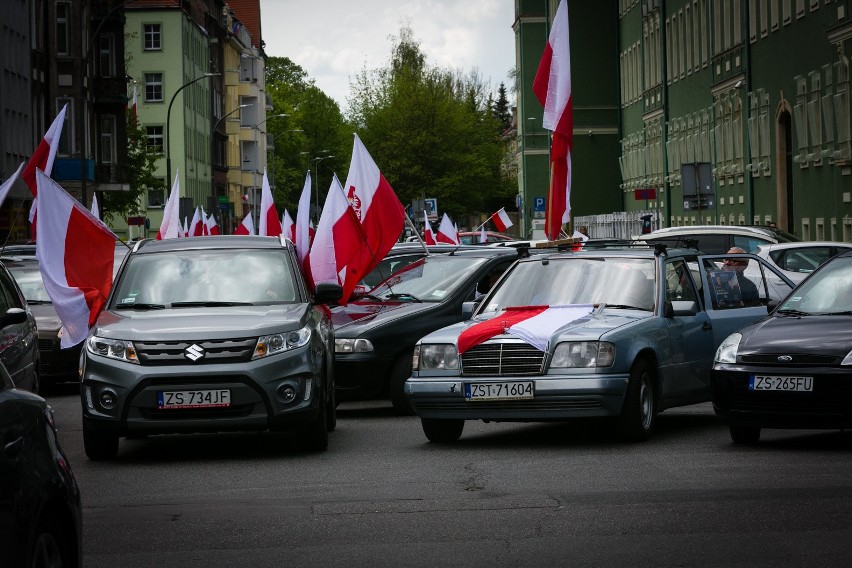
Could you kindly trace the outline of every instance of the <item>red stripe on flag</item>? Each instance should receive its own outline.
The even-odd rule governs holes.
[[[548,42],[545,47],[540,64],[533,82],[533,91],[543,108],[546,103],[548,89],[549,85],[551,64],[553,55],[552,45]]]
[[[37,195],[36,175],[36,168],[40,169],[44,171],[46,167],[50,149],[50,144],[46,140],[42,139],[22,172],[21,177],[29,188],[34,197]],[[44,172],[49,175],[51,172]]]
[[[65,243],[64,260],[65,275],[68,286],[80,289],[90,310],[88,325],[92,326],[105,305],[112,284],[115,238],[88,218],[73,206],[70,213]]]
[[[489,320],[479,323],[467,328],[458,337],[458,350],[460,355],[472,348],[495,336],[502,334],[513,325],[537,315],[547,310],[550,306],[525,306],[521,307],[509,307],[501,314]]]
[[[558,132],[554,132],[552,137],[551,158],[551,171],[546,214],[545,233],[549,240],[558,240],[563,224],[563,217],[566,212],[568,205],[567,195],[569,190],[568,186],[570,175],[568,164],[568,157],[570,153],[570,139]]]

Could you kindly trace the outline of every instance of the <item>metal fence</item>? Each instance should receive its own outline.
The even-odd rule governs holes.
[[[653,211],[636,211],[632,212],[622,212],[574,217],[574,228],[586,227],[589,238],[630,238],[643,233],[644,217],[650,216],[650,231],[659,228],[657,213]]]

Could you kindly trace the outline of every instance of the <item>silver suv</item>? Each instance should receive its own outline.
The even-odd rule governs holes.
[[[313,296],[305,284],[292,243],[267,237],[221,236],[139,242],[128,256],[117,277],[105,309],[93,327],[81,357],[84,450],[91,460],[116,457],[121,437],[146,434],[296,429],[305,448],[320,450],[327,448],[328,433],[335,425],[334,372],[334,334],[325,304],[341,298],[340,285],[320,285]]]

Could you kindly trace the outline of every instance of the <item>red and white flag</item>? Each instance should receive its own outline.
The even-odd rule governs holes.
[[[286,207],[281,220],[282,233],[286,238],[294,242],[295,242],[295,224]]]
[[[313,243],[310,248],[308,259],[309,272],[314,285],[326,282],[344,284],[349,262],[355,257],[359,257],[363,248],[363,237],[358,219],[346,196],[338,178],[334,174],[323,208]],[[349,297],[345,294],[341,301],[345,302]]]
[[[254,227],[253,223],[252,214],[250,210],[245,216],[240,224],[234,232],[234,235],[254,235]]]
[[[37,222],[36,254],[45,288],[60,319],[64,330],[61,340],[61,348],[68,348],[86,339],[89,329],[105,305],[112,283],[115,242],[118,238],[85,207],[66,192],[44,172],[37,170],[36,174],[38,193],[42,197]]]
[[[362,227],[360,247],[353,246],[353,254],[347,262],[346,275],[343,284],[342,302],[346,303],[353,289],[363,277],[373,270],[398,240],[404,226],[405,218],[404,209],[393,189],[384,177],[358,136],[355,133],[351,160],[345,186],[345,194]]]
[[[101,221],[101,219],[99,211],[99,207],[96,194],[93,194],[92,198],[92,202],[90,210],[94,217]]]
[[[155,239],[159,240],[182,237],[184,231],[181,225],[179,217],[179,175],[176,171],[173,187],[163,210],[163,219]]]
[[[568,10],[566,0],[561,0],[556,12],[549,37],[533,85],[533,90],[544,108],[543,127],[553,132],[550,159],[550,181],[546,208],[545,233],[549,240],[555,240],[559,237],[563,224],[568,222],[570,217],[571,167],[571,154],[573,146],[573,115]]]
[[[24,163],[22,162],[14,173],[0,185],[0,205],[1,207],[11,188],[14,183],[19,177],[24,167]]]
[[[208,224],[209,220],[207,215],[202,206],[201,209],[201,216],[200,216],[202,228],[202,236],[209,236],[209,226]]]
[[[138,119],[137,96],[137,87],[134,81],[132,96],[132,103],[131,107],[134,124],[135,125]]]
[[[488,242],[488,239],[486,231],[484,225],[483,225],[480,230],[480,234],[479,241],[480,244],[484,244]]]
[[[203,236],[203,224],[200,207],[196,207],[194,214],[189,226],[188,236]]]
[[[514,225],[505,210],[505,208],[501,208],[500,210],[492,215],[491,219],[499,232],[505,232],[505,230]]]
[[[183,237],[188,237],[189,235],[187,217],[185,216],[182,229]]]
[[[435,236],[428,218],[426,211],[424,209],[424,243],[427,245],[435,245],[436,243]]]
[[[207,230],[209,235],[213,236],[222,234],[215,217],[212,213],[208,216],[206,224]]]
[[[311,174],[309,170],[306,175],[305,182],[300,197],[298,205],[294,234],[294,242],[300,262],[305,266],[305,259],[308,255],[311,245],[311,229],[310,212],[311,190]]]
[[[279,237],[281,233],[281,223],[279,219],[265,169],[264,170],[262,184],[261,203],[259,215],[259,222],[258,235],[265,236]]]
[[[565,306],[536,306],[510,307],[489,320],[474,324],[462,331],[458,339],[458,349],[461,354],[493,337],[506,333],[514,335],[542,351],[547,351],[550,339],[557,330],[590,314],[595,308],[591,305],[567,305]]]
[[[446,213],[444,213],[435,239],[438,243],[454,244],[459,245],[458,235],[454,225]]]
[[[32,192],[33,196],[37,196],[36,170],[39,169],[50,176],[57,151],[59,142],[62,132],[66,114],[67,104],[65,104],[53,122],[32,155],[21,175],[22,178]]]

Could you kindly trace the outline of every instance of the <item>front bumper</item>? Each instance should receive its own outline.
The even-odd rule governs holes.
[[[146,434],[286,429],[315,421],[320,412],[321,394],[325,388],[321,374],[310,364],[307,347],[291,352],[249,362],[203,365],[140,366],[86,353],[81,390],[84,426],[88,429],[120,436]],[[230,406],[218,408],[160,409],[156,398],[159,391],[203,390],[208,389],[230,389]],[[115,401],[111,408],[106,408],[100,400],[104,391],[112,391]],[[287,403],[279,392],[286,386],[293,387],[297,396]]]
[[[40,359],[40,374],[43,379],[64,380],[78,380],[78,372],[82,343],[67,349],[60,348],[60,339],[55,333],[49,334],[44,334],[40,332],[38,338],[38,344]]]
[[[394,359],[379,357],[372,353],[357,353],[353,354],[335,355],[335,378],[336,396],[338,401],[362,399],[380,395],[384,392],[390,367]]]
[[[488,378],[440,377],[411,377],[406,383],[405,389],[412,407],[417,414],[424,418],[499,421],[553,421],[584,417],[599,417],[616,416],[621,413],[629,379],[629,374],[617,374],[599,375],[590,374],[573,376],[557,375]],[[467,401],[464,395],[464,383],[492,383],[526,381],[534,381],[534,399],[523,400]]]
[[[716,363],[712,372],[713,403],[714,411],[728,425],[768,428],[852,428],[852,369],[821,367],[751,367],[739,365]],[[813,377],[813,390],[809,392],[757,391],[749,390],[750,378],[754,375]]]

